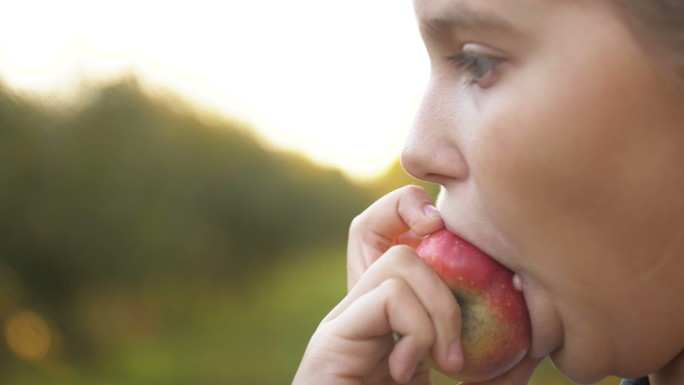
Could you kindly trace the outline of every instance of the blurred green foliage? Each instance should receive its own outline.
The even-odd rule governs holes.
[[[413,181],[398,164],[381,179],[363,184],[350,182],[340,172],[316,166],[300,156],[273,149],[252,135],[248,125],[195,110],[176,96],[146,94],[134,79],[127,79],[91,90],[77,107],[67,109],[17,95],[0,86],[0,326],[0,383],[11,385],[152,384],[264,384],[289,383],[316,323],[345,295],[345,237],[351,219],[382,194]],[[566,384],[546,364],[538,383]],[[426,186],[436,195],[435,186]]]
[[[0,97],[0,261],[22,280],[25,293],[22,304],[40,308],[64,336],[63,351],[84,359],[100,348],[86,336],[72,306],[82,292],[96,292],[104,288],[143,288],[151,281],[171,278],[171,286],[190,280],[231,286],[237,292],[259,271],[287,256],[293,247],[320,247],[344,240],[349,220],[371,200],[370,194],[347,181],[339,172],[322,169],[293,154],[268,150],[241,123],[201,116],[179,100],[148,97],[134,80],[129,79],[97,90],[78,108],[65,112],[1,91]]]
[[[2,257],[23,273],[33,276],[53,276],[55,271],[68,275],[69,285],[76,286],[83,281],[109,279],[136,279],[150,272],[168,268],[232,279],[240,276],[264,258],[272,259],[288,245],[306,243],[325,244],[344,235],[350,217],[364,206],[370,196],[347,182],[340,173],[314,167],[296,155],[265,150],[236,123],[222,122],[209,123],[190,113],[178,113],[173,107],[145,97],[133,81],[128,81],[102,89],[84,108],[67,116],[48,114],[5,96],[0,108],[1,228],[4,235]]]

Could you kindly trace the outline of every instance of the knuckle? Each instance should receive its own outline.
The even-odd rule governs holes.
[[[410,286],[406,281],[401,278],[395,277],[386,279],[384,282],[382,282],[379,288],[383,291],[386,298],[391,298],[398,303],[404,304],[411,303],[415,303],[416,299],[415,295]]]
[[[382,262],[382,265],[387,266],[391,266],[392,270],[400,274],[400,272],[410,272],[412,273],[417,269],[423,268],[424,263],[422,261],[411,247],[406,245],[398,244],[390,247],[385,253],[382,258],[380,258],[378,262]]]
[[[349,227],[349,233],[353,233],[358,231],[366,226],[367,219],[367,215],[365,215],[365,211],[355,216],[352,220]]]
[[[407,185],[400,188],[399,189],[401,195],[418,195],[423,196],[425,192],[425,190],[421,187],[417,185]]]
[[[371,235],[376,234],[372,229],[373,223],[373,217],[368,212],[368,208],[367,210],[353,218],[349,226],[348,234],[350,238],[357,239],[359,240],[368,238],[370,234]]]
[[[459,305],[453,296],[447,301],[442,301],[439,306],[437,306],[433,312],[433,316],[439,318],[453,322],[458,321],[460,322],[461,315],[461,311]]]
[[[421,331],[420,333],[415,333],[414,336],[415,340],[415,344],[422,350],[427,349],[433,345],[437,339],[437,333],[435,329],[432,325],[426,325]]]
[[[415,185],[408,185],[401,188],[400,193],[399,205],[402,206],[408,205],[416,203],[422,203],[426,201],[431,201],[429,195],[425,189],[419,186]]]
[[[422,336],[422,341],[423,346],[427,347],[432,346],[437,339],[437,333],[434,327],[431,327],[427,329],[426,328],[425,332],[420,334],[419,336]]]
[[[381,287],[389,293],[389,295],[400,297],[403,297],[411,294],[410,288],[406,282],[402,279],[397,277],[392,277],[387,279],[381,283]]]

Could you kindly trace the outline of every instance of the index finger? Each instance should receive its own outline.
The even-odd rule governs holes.
[[[353,220],[351,225],[349,234],[347,267],[348,271],[348,287],[351,288],[365,270],[390,248],[398,243],[415,244],[418,239],[442,228],[444,224],[427,191],[419,186],[411,185],[395,190],[379,199]]]

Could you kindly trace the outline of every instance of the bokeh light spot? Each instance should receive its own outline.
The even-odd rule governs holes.
[[[5,333],[8,346],[13,353],[24,360],[37,362],[43,360],[47,355],[51,348],[53,336],[51,331],[46,321],[39,315],[34,312],[27,310],[22,310],[11,315],[7,321]]]

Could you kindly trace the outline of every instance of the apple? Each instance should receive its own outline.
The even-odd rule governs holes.
[[[460,381],[472,382],[486,381],[502,374],[509,370],[522,360],[530,346],[531,335],[529,314],[522,292],[515,288],[513,281],[514,273],[471,244],[446,229],[442,229],[430,235],[418,245],[416,251],[425,262],[430,265],[453,292],[460,306],[462,315],[461,338],[464,357],[464,368],[457,373],[443,373]]]

